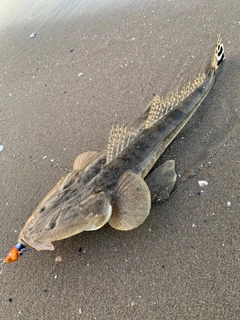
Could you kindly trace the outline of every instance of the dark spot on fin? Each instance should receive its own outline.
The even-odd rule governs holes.
[[[217,66],[219,66],[224,59],[225,58],[224,53],[219,61],[218,60]]]
[[[211,70],[216,70],[225,58],[224,49],[224,48],[221,37],[219,36],[217,40],[217,43],[212,57],[211,64]]]
[[[223,51],[223,47],[221,46],[222,47],[218,48],[218,56],[221,56]]]
[[[39,210],[39,213],[41,213],[45,210],[45,206],[43,207]]]

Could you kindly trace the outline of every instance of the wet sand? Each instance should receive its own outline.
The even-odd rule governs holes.
[[[112,124],[123,124],[138,118],[154,95],[165,95],[191,79],[206,67],[218,33],[222,36],[226,53],[226,60],[209,95],[186,127],[167,149],[159,162],[175,158],[178,177],[176,186],[169,200],[159,205],[153,205],[149,217],[140,227],[130,232],[117,232],[108,225],[97,231],[83,233],[56,243],[54,252],[26,252],[16,264],[5,265],[0,276],[1,286],[0,314],[2,319],[155,319],[198,319],[240,319],[239,238],[240,221],[239,188],[240,150],[239,145],[240,39],[239,4],[237,0],[225,1],[148,1],[126,1],[119,7],[106,0],[97,6],[68,2],[67,8],[49,9],[43,1],[41,7],[32,8],[27,0],[20,2],[27,8],[18,7],[15,11],[1,2],[5,20],[1,20],[0,46],[0,145],[4,147],[0,154],[1,167],[0,217],[1,257],[5,256],[16,243],[20,229],[45,194],[65,173],[70,172],[74,157],[87,150],[99,151],[106,147],[109,130]],[[208,186],[201,188],[198,184],[199,179],[208,181]],[[57,256],[62,256],[62,262],[54,262]],[[197,174],[190,179],[192,170]],[[35,32],[36,38],[28,37]]]

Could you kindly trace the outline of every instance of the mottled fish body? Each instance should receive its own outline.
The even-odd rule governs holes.
[[[139,226],[148,216],[151,206],[151,193],[149,189],[150,182],[144,180],[162,153],[189,120],[210,91],[216,76],[216,71],[224,58],[224,50],[222,42],[219,36],[211,62],[210,69],[207,75],[201,74],[190,84],[164,99],[155,96],[149,108],[147,119],[143,115],[138,124],[130,130],[126,127],[117,126],[112,128],[109,138],[107,150],[100,153],[91,151],[81,154],[75,159],[72,172],[62,178],[54,188],[47,194],[27,221],[20,233],[18,243],[5,259],[5,262],[12,262],[17,260],[25,247],[31,247],[37,250],[54,250],[52,242],[69,237],[84,231],[97,230],[108,222],[113,228],[120,230],[130,230]],[[176,175],[174,169],[174,162],[170,161],[166,166],[161,168],[158,173],[160,180],[167,171],[174,186]]]

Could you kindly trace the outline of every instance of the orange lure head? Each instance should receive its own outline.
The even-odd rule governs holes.
[[[4,260],[3,262],[6,263],[11,263],[17,261],[22,253],[22,251],[25,247],[22,244],[18,243],[17,245],[13,247],[7,256]]]
[[[18,260],[20,256],[20,251],[15,247],[13,247],[7,256],[4,260],[4,263],[10,263],[14,262]]]

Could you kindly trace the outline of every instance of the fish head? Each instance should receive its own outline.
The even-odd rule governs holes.
[[[112,208],[108,194],[103,191],[93,192],[88,190],[81,182],[81,172],[75,170],[60,180],[57,184],[43,199],[29,218],[20,233],[18,241],[27,247],[31,247],[37,250],[55,250],[52,242],[69,237],[84,231],[95,230],[101,228],[110,219]]]

